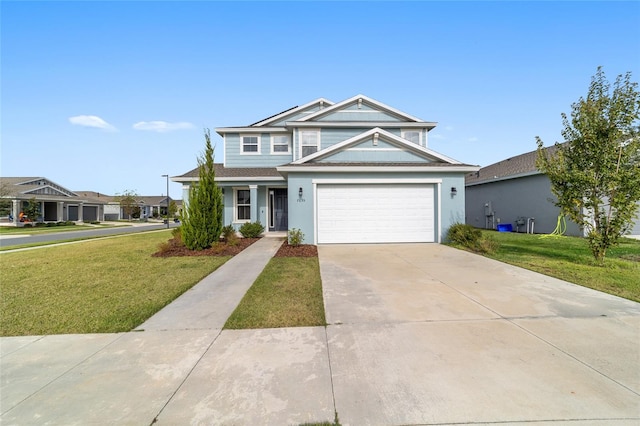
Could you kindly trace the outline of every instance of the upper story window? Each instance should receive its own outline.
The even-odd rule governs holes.
[[[312,154],[318,151],[319,147],[320,137],[320,130],[301,130],[300,135],[301,157],[304,157]]]
[[[290,135],[273,135],[271,138],[271,154],[290,154]]]
[[[260,154],[260,136],[254,135],[242,135],[241,138],[241,153],[246,154]]]
[[[402,130],[401,134],[402,138],[406,139],[418,145],[422,146],[422,132],[419,130]]]

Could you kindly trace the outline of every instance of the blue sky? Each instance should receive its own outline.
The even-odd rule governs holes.
[[[111,195],[132,189],[142,195],[164,195],[167,183],[161,174],[180,175],[192,169],[204,147],[203,128],[211,128],[217,160],[222,161],[222,140],[212,129],[219,127],[247,125],[291,107],[322,97],[337,102],[361,93],[424,120],[440,123],[430,134],[429,147],[462,162],[484,166],[535,149],[536,134],[549,145],[561,139],[561,112],[570,112],[571,104],[586,94],[590,80],[600,64],[611,82],[617,75],[631,70],[634,82],[640,80],[640,2],[125,2],[61,2],[1,1],[0,5],[1,33],[1,176],[44,176],[71,190],[94,190]],[[170,196],[181,198],[181,186],[171,183]]]

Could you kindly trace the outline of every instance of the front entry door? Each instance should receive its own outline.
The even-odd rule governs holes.
[[[276,188],[269,191],[270,216],[269,214],[269,231],[288,231],[288,209],[287,188]]]

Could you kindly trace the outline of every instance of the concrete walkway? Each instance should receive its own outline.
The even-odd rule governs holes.
[[[224,322],[282,241],[264,237],[131,333],[1,338],[0,342],[1,424],[184,425],[292,425],[333,420],[336,410],[342,425],[494,424],[591,425],[638,425],[640,421],[640,305],[437,244],[319,246],[328,327],[220,331]]]

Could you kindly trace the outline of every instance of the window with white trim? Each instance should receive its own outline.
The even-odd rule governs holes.
[[[251,217],[251,210],[250,189],[236,189],[235,192],[234,202],[235,206],[234,210],[235,212],[235,221],[239,222],[242,221],[250,221]]]
[[[260,154],[260,136],[256,135],[242,135],[241,138],[241,152],[244,154]]]
[[[319,150],[320,135],[320,130],[301,130],[300,135],[301,157],[305,157],[314,153]]]
[[[419,130],[403,130],[401,133],[402,138],[403,138],[418,145],[422,146],[422,132]]]
[[[271,135],[271,154],[289,154],[290,150],[290,135]]]

